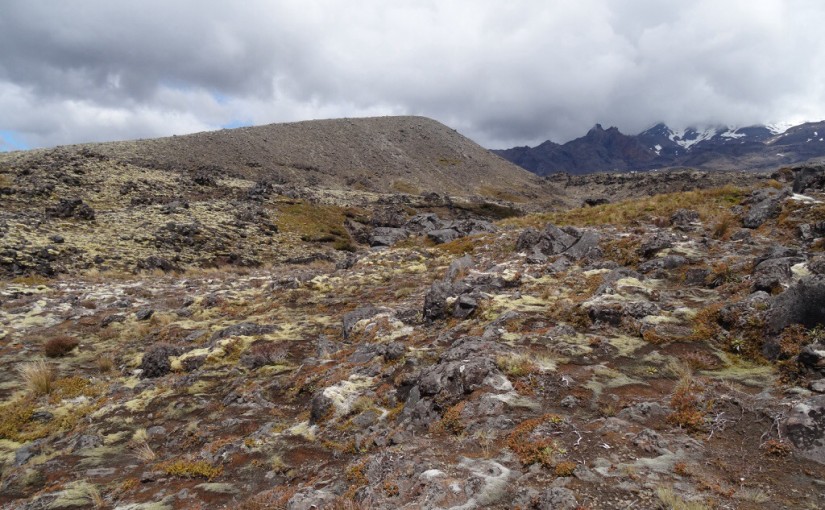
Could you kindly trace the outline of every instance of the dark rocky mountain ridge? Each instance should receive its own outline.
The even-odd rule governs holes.
[[[584,136],[563,144],[547,141],[535,147],[520,147],[492,151],[502,157],[539,175],[563,172],[578,174],[611,171],[642,171],[678,167],[687,167],[704,170],[767,170],[825,157],[825,121],[800,124],[782,132],[765,126],[733,127],[717,126],[704,129],[690,128],[676,132],[661,122],[635,136],[622,134],[615,126],[605,129],[598,124]]]

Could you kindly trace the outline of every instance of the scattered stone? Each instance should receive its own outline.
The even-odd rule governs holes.
[[[235,336],[259,336],[272,333],[278,329],[277,326],[271,325],[264,325],[248,322],[243,322],[228,327],[215,332],[210,338],[210,345],[213,345],[220,340]]]
[[[147,320],[151,318],[155,312],[155,310],[150,308],[145,308],[138,310],[135,314],[135,318],[139,321],[143,321]]]
[[[364,306],[345,314],[342,321],[342,336],[346,341],[349,337],[356,324],[362,320],[369,319],[381,313],[385,313],[389,311],[388,309],[371,306]]]
[[[165,258],[153,255],[138,261],[137,266],[138,270],[150,270],[159,269],[165,272],[180,270],[177,266]]]
[[[684,228],[689,227],[700,221],[700,216],[698,212],[690,209],[679,209],[670,216],[670,221],[673,226]]]
[[[115,322],[123,323],[126,319],[126,316],[122,314],[113,314],[105,317],[101,322],[101,327],[106,327]]]
[[[61,199],[57,205],[47,208],[46,213],[48,216],[56,218],[75,218],[83,220],[90,221],[95,219],[95,212],[91,207],[84,203],[82,199]]]

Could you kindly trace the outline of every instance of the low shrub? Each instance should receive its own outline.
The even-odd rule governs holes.
[[[67,355],[80,344],[76,338],[69,336],[58,336],[51,338],[45,342],[43,347],[45,355],[50,358],[63,357]]]

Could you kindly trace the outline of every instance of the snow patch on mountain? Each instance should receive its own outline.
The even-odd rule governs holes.
[[[671,130],[670,140],[688,150],[694,145],[703,141],[712,139],[718,133],[718,128],[714,127],[710,127],[699,130],[695,128],[690,128],[678,130]]]
[[[743,138],[747,136],[747,134],[738,132],[740,128],[734,127],[729,127],[728,130],[720,134],[721,138],[731,139],[736,139]]]
[[[765,127],[774,135],[778,135],[783,133],[792,127],[797,125],[791,122],[780,122],[778,123],[770,124],[766,124]]]

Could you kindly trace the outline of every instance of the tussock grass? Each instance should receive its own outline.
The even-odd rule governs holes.
[[[656,489],[656,494],[665,509],[672,510],[710,510],[710,507],[699,501],[687,501],[674,493],[673,488],[661,486]]]
[[[24,363],[17,368],[20,375],[29,391],[35,395],[46,395],[51,392],[57,375],[55,369],[43,359],[39,359],[31,362]]]
[[[573,209],[560,212],[538,214],[504,220],[501,224],[519,227],[533,226],[540,227],[549,222],[558,225],[589,226],[610,224],[615,225],[626,225],[634,222],[653,221],[658,217],[669,216],[679,209],[696,209],[704,222],[713,221],[728,214],[731,206],[739,204],[749,191],[749,189],[728,185],[723,187],[684,192],[661,194],[645,198],[633,199],[615,203]]]

